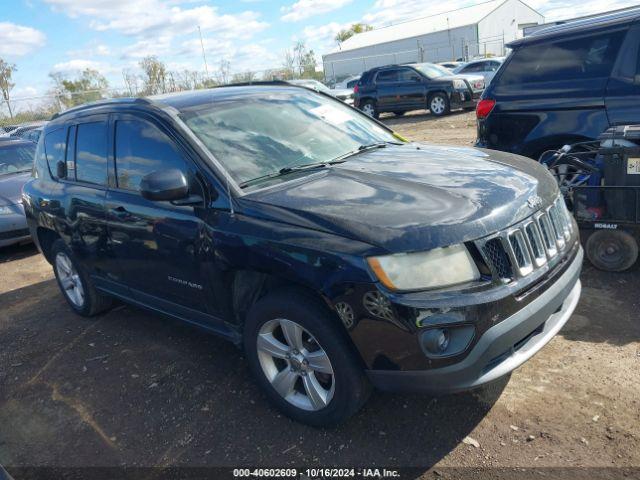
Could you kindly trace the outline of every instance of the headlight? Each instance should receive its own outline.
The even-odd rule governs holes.
[[[14,212],[14,210],[10,207],[12,206],[0,206],[0,215],[6,215],[13,214]]]
[[[434,249],[426,252],[422,252],[371,257],[367,259],[369,265],[381,283],[386,287],[392,290],[415,290],[448,286],[467,282],[479,279],[480,275],[475,263],[468,251],[462,244],[453,246]]]
[[[464,80],[458,79],[454,79],[453,82],[453,87],[456,89],[466,89],[467,87],[467,86]]]

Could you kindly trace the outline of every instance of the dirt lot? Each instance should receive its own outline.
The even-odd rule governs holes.
[[[362,413],[337,429],[317,430],[294,423],[274,412],[253,382],[241,353],[228,343],[127,305],[89,321],[73,315],[58,291],[49,264],[30,246],[0,251],[0,461],[10,472],[23,465],[70,466],[257,466],[414,466],[426,477],[454,477],[461,472],[447,467],[471,467],[475,477],[491,478],[498,472],[478,467],[625,467],[620,469],[582,471],[570,470],[564,474],[578,478],[636,476],[640,465],[640,332],[639,307],[640,275],[637,268],[626,274],[604,274],[585,264],[582,280],[584,291],[576,313],[556,338],[529,362],[515,372],[502,392],[440,397],[375,394]],[[470,145],[475,135],[473,114],[457,114],[438,120],[420,112],[400,118],[383,118],[398,132],[414,140]],[[510,478],[521,470],[506,470],[503,478]]]

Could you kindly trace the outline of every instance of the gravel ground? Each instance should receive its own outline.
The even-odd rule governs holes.
[[[573,317],[554,340],[506,381],[489,391],[436,398],[376,393],[360,414],[336,429],[315,429],[297,424],[275,413],[251,379],[242,353],[226,342],[133,307],[121,306],[90,321],[73,315],[57,289],[50,267],[31,245],[0,250],[0,462],[11,472],[18,466],[271,466],[325,466],[336,465],[418,467],[416,476],[454,478],[462,472],[451,467],[470,467],[475,478],[514,477],[513,467],[620,467],[607,470],[569,470],[568,477],[639,475],[640,459],[640,368],[639,269],[622,274],[604,274],[584,264],[582,299]],[[400,118],[382,117],[399,133],[414,140],[471,145],[476,134],[473,113],[459,113],[438,120],[420,111]],[[505,471],[481,467],[506,467]]]

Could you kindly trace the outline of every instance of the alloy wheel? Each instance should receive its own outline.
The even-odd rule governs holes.
[[[446,107],[444,99],[440,96],[436,96],[431,100],[430,107],[431,112],[437,115],[441,114],[444,112]]]
[[[293,321],[286,319],[274,319],[266,322],[259,331],[256,344],[260,364],[264,374],[273,387],[281,397],[291,404],[304,410],[317,411],[327,406],[333,397],[335,389],[335,381],[333,368],[327,354],[318,342],[304,327]]]
[[[55,266],[60,284],[64,293],[72,304],[78,308],[82,308],[85,300],[84,291],[81,280],[77,271],[67,254],[60,252],[56,254],[55,262]]]
[[[366,103],[362,108],[363,113],[364,113],[369,116],[372,117],[374,116],[375,112],[373,105],[370,103]]]

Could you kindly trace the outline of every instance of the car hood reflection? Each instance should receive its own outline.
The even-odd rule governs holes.
[[[530,159],[500,152],[462,147],[448,147],[413,143],[400,146],[392,146],[352,157],[347,162],[324,169],[298,180],[290,181],[246,195],[241,203],[250,202],[252,212],[276,220],[321,230],[360,240],[393,252],[422,250],[477,239],[505,228],[533,214],[529,200],[537,194],[547,206],[557,194],[556,184],[545,168]]]

